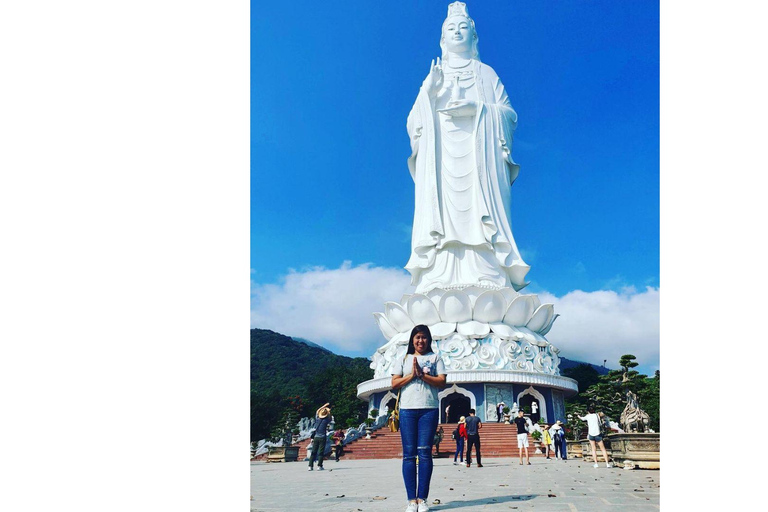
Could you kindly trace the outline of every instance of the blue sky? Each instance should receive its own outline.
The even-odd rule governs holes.
[[[366,2],[285,2],[254,6],[252,14],[252,98],[251,262],[256,324],[323,343],[338,353],[367,356],[384,338],[346,345],[329,333],[300,328],[288,313],[281,322],[261,325],[280,308],[295,308],[294,317],[305,315],[305,305],[291,305],[286,279],[312,275],[324,282],[367,263],[366,269],[401,269],[409,257],[414,188],[405,162],[410,151],[404,123],[432,58],[440,55],[439,36],[449,1],[377,3]],[[476,22],[481,60],[496,69],[520,118],[512,153],[522,170],[512,189],[512,225],[515,238],[530,269],[528,292],[575,300],[573,292],[611,292],[615,302],[627,304],[653,289],[658,304],[659,270],[659,8],[657,2],[580,1],[537,2],[468,1],[468,11]],[[650,341],[644,332],[644,341],[657,347],[641,361],[646,372],[658,367],[658,335]],[[613,355],[575,349],[561,355],[589,357],[593,363]],[[373,320],[369,314],[337,327],[343,331]],[[556,331],[557,323],[548,338],[561,337],[567,347],[570,333]],[[630,339],[624,348],[635,350]]]

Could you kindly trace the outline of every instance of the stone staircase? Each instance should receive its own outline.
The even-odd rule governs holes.
[[[392,433],[385,425],[371,434],[371,439],[360,438],[346,445],[342,459],[354,460],[359,459],[396,459],[402,457],[402,446],[399,432]],[[517,431],[515,424],[508,425],[501,423],[484,423],[480,431],[481,451],[482,458],[508,457],[519,457],[516,435]],[[451,434],[456,427],[457,423],[442,423],[445,435],[440,445],[440,457],[453,457],[457,443],[451,439]],[[535,454],[535,445],[529,435],[529,447],[528,452],[531,457],[544,457],[544,454]],[[306,449],[310,442],[301,442],[300,459],[306,454]],[[473,462],[475,457],[473,448]]]

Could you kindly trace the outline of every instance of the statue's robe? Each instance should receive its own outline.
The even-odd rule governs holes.
[[[411,256],[406,266],[418,293],[424,293],[434,288],[451,289],[475,286],[494,289],[509,287],[519,290],[527,285],[525,276],[530,268],[522,259],[513,237],[510,220],[511,186],[518,174],[519,166],[511,159],[511,145],[518,118],[494,69],[474,59],[470,64],[472,73],[465,73],[462,85],[463,98],[476,100],[478,107],[474,117],[454,118],[435,112],[450,100],[446,89],[432,99],[422,88],[408,117],[407,126],[412,152],[407,164],[415,184],[415,204]],[[444,89],[449,86],[449,77],[446,73]]]

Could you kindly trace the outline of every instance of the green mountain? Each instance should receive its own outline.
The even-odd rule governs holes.
[[[251,442],[266,438],[286,421],[292,423],[301,417],[314,417],[316,409],[329,401],[337,424],[342,427],[361,424],[367,415],[367,404],[356,397],[356,384],[373,378],[373,370],[369,367],[370,361],[365,358],[351,358],[334,354],[326,349],[269,330],[251,329]]]

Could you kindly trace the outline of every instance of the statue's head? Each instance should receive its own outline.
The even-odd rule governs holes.
[[[440,44],[442,52],[442,59],[445,60],[448,53],[460,53],[469,51],[473,59],[479,60],[478,47],[477,49],[478,39],[474,21],[469,17],[465,3],[456,1],[448,6],[448,14],[443,24]]]

